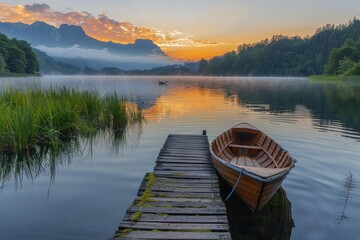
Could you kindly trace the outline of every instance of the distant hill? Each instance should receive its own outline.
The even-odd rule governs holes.
[[[133,43],[127,44],[123,44],[111,42],[103,42],[88,36],[80,26],[62,24],[59,29],[44,22],[39,21],[32,24],[0,22],[0,31],[10,37],[28,41],[33,47],[45,52],[56,60],[61,59],[62,62],[69,62],[80,67],[88,66],[96,68],[109,67],[118,67],[124,69],[145,69],[174,63],[160,48],[150,40],[144,39],[138,39]]]
[[[325,67],[328,63],[331,55],[335,56],[332,52],[337,49],[342,47],[346,41],[352,41],[357,42],[360,38],[360,20],[354,19],[345,24],[337,26],[329,24],[318,29],[313,36],[304,38],[298,37],[289,37],[281,35],[273,36],[271,40],[267,39],[253,44],[244,44],[239,46],[237,51],[229,52],[222,56],[214,57],[208,61],[203,59],[199,63],[198,74],[205,75],[240,75],[245,76],[249,75],[264,76],[301,76],[318,75],[324,73]],[[346,61],[342,62],[355,65],[358,58],[345,55],[353,62]],[[338,66],[342,59],[337,59],[335,66]]]
[[[82,74],[82,69],[79,67],[74,66],[69,64],[57,61],[50,57],[44,52],[41,51],[37,49],[33,49],[36,55],[40,65],[40,70],[41,74],[50,75],[73,75]]]

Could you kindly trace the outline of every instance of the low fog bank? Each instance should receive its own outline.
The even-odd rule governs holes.
[[[78,44],[68,48],[54,47],[49,47],[41,45],[34,47],[44,52],[51,57],[58,61],[73,65],[81,68],[85,67],[89,67],[95,69],[100,69],[106,67],[114,67],[125,70],[143,70],[161,66],[177,64],[181,64],[182,62],[172,60],[171,58],[165,56],[155,55],[147,55],[143,56],[135,55],[120,55],[111,53],[106,49],[99,50],[97,49],[89,49],[81,48]]]

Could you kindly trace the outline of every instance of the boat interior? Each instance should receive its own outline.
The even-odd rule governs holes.
[[[248,170],[254,172],[254,171],[260,176],[265,177],[269,177],[276,174],[293,165],[293,161],[287,151],[281,148],[281,146],[265,134],[249,124],[239,124],[220,135],[212,142],[211,147],[215,155],[216,155],[223,160],[231,164]]]

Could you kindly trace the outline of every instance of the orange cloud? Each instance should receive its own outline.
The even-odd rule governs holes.
[[[209,57],[226,52],[224,48],[224,44],[197,39],[193,36],[188,36],[178,31],[168,32],[163,32],[154,28],[136,26],[129,22],[122,22],[109,18],[105,13],[98,16],[94,16],[86,11],[76,12],[69,12],[65,13],[52,10],[49,5],[36,3],[29,5],[24,5],[11,6],[0,3],[0,21],[13,22],[21,22],[30,24],[36,21],[44,21],[57,27],[64,23],[68,24],[81,26],[89,36],[104,41],[110,41],[122,43],[131,43],[138,39],[149,39],[161,47],[171,57],[183,59],[198,59],[202,57]]]

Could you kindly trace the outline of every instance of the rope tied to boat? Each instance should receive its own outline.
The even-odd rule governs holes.
[[[240,169],[238,178],[232,190],[228,195],[225,200],[226,201],[231,197],[237,186],[239,182],[242,175],[242,169]]]

